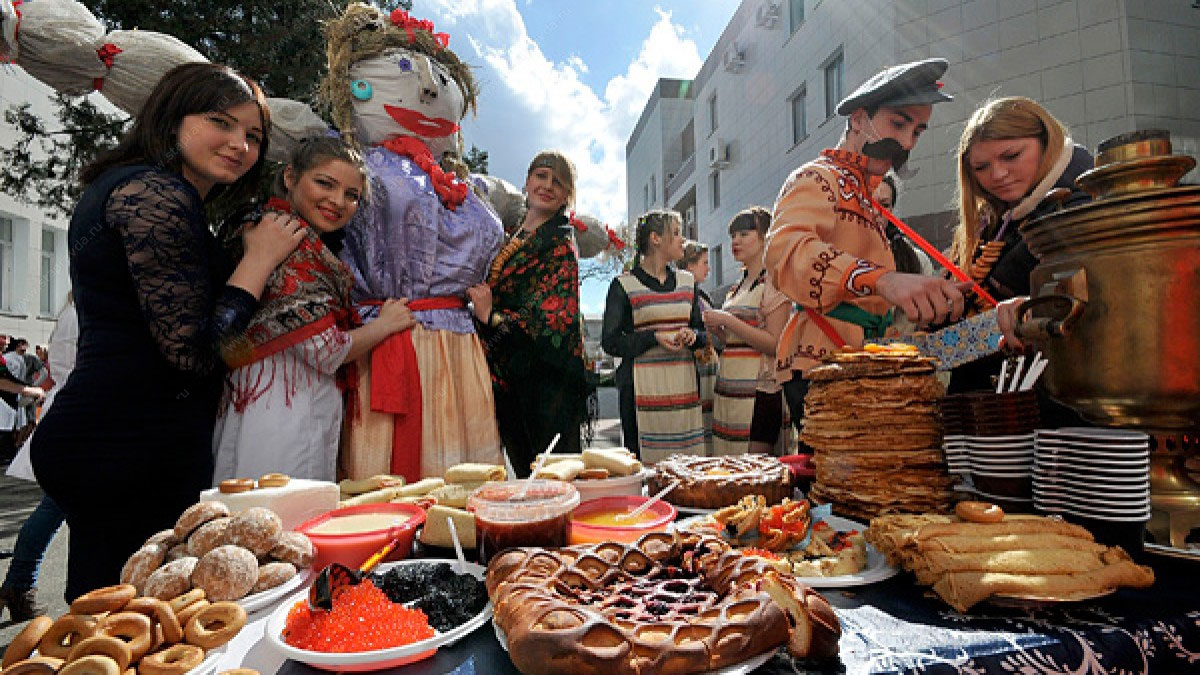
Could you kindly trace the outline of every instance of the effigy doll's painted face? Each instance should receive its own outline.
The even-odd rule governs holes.
[[[458,124],[465,112],[463,92],[457,83],[440,63],[419,52],[395,47],[378,56],[353,63],[349,70],[355,117],[359,139],[371,146],[396,135],[417,137],[424,141],[437,159],[446,152],[457,149]]]

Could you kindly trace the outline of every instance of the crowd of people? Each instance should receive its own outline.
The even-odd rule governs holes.
[[[64,517],[70,528],[67,599],[115,582],[126,556],[221,479],[277,472],[323,480],[394,472],[414,480],[463,461],[510,463],[517,477],[528,475],[533,457],[547,447],[579,451],[593,393],[583,355],[577,238],[585,230],[574,216],[576,168],[562,152],[542,151],[528,165],[520,210],[502,220],[486,187],[453,162],[456,125],[475,104],[476,86],[468,69],[424,21],[355,4],[328,27],[330,69],[320,91],[335,125],[289,147],[270,200],[241,218],[210,227],[209,211],[241,212],[263,181],[273,124],[266,98],[255,81],[223,65],[196,62],[173,67],[150,92],[121,143],[86,167],[68,235],[77,334],[69,360],[51,348],[50,364],[71,362],[27,447],[48,510],[29,542],[44,546]],[[609,286],[601,344],[621,362],[616,374],[624,443],[648,464],[674,454],[787,453],[804,415],[805,372],[831,350],[891,334],[898,310],[917,328],[962,318],[974,301],[964,285],[934,273],[924,256],[887,225],[880,202],[895,206],[897,185],[884,175],[901,167],[944,95],[937,84],[947,62],[934,59],[887,69],[840,103],[847,127],[840,143],[791,173],[772,210],[749,205],[728,223],[730,246],[743,274],[718,306],[699,286],[708,278],[708,247],[684,240],[679,213],[656,209],[637,219],[633,266]],[[983,241],[1004,245],[982,284],[1003,299],[1026,294],[1033,260],[1016,234],[1020,222],[1039,213],[1045,193],[1088,163],[1052,116],[1027,98],[991,101],[968,122],[959,152],[962,216],[953,257],[969,270]],[[3,599],[32,598],[33,572],[5,584]],[[40,388],[4,378],[0,395],[42,396]],[[999,307],[1000,324],[1013,346],[1013,301]],[[381,104],[404,100],[411,110]]]

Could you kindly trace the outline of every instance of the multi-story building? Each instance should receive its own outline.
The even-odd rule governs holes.
[[[45,344],[70,287],[66,230],[67,224],[65,218],[49,216],[36,206],[20,203],[10,195],[0,193],[0,333],[27,338],[31,344]],[[0,112],[13,105],[30,102],[33,111],[44,119],[52,119],[54,110],[50,100],[53,91],[36,81],[16,66],[0,65]],[[17,132],[8,124],[0,124],[0,146],[10,147]]]
[[[659,80],[627,144],[627,196],[629,222],[649,208],[671,207],[686,215],[688,235],[712,245],[712,273],[707,285],[715,290],[734,282],[738,273],[728,249],[726,225],[737,211],[754,204],[770,207],[789,172],[839,141],[845,121],[833,112],[838,101],[883,67],[938,55],[951,61],[943,86],[956,100],[936,106],[931,123],[908,163],[918,174],[902,184],[897,213],[940,248],[948,246],[956,219],[954,201],[957,142],[968,115],[989,98],[1021,94],[1039,101],[1068,126],[1075,141],[1093,149],[1103,140],[1133,129],[1162,128],[1171,131],[1176,151],[1200,156],[1200,3],[1192,0],[743,0],[693,80]]]

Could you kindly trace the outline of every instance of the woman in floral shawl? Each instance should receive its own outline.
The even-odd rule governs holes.
[[[557,151],[541,151],[530,164],[525,187],[527,209],[491,265],[488,282],[468,289],[492,373],[497,419],[501,438],[517,476],[528,476],[533,459],[560,433],[562,437],[556,449],[566,452],[580,452],[580,429],[588,420],[588,400],[592,391],[583,357],[582,323],[579,308],[578,262],[572,239],[572,221],[565,211],[574,201],[575,168],[568,158]]]

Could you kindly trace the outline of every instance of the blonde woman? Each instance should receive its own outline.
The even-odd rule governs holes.
[[[952,252],[955,263],[974,277],[999,302],[1030,293],[1030,273],[1038,262],[1019,235],[1020,226],[1049,212],[1055,205],[1045,197],[1054,188],[1067,188],[1073,191],[1063,205],[1069,207],[1089,200],[1088,195],[1074,186],[1075,178],[1095,164],[1087,150],[1073,142],[1063,124],[1035,101],[1022,97],[1007,97],[988,102],[969,118],[960,140],[958,155],[958,194],[960,221],[955,234]],[[953,392],[990,388],[990,378],[999,371],[999,355],[954,369],[949,390]],[[1043,423],[1061,419],[1058,413],[1067,411],[1045,400],[1043,407]],[[1073,421],[1073,413],[1064,420]]]
[[[716,349],[711,343],[704,348],[695,352],[697,376],[704,423],[706,454],[712,455],[712,430],[714,395],[719,359]],[[684,243],[684,255],[680,262],[681,269],[691,273],[695,280],[697,298],[703,312],[714,308],[712,300],[700,286],[708,278],[710,271],[710,258],[708,245],[695,241],[689,240]]]

